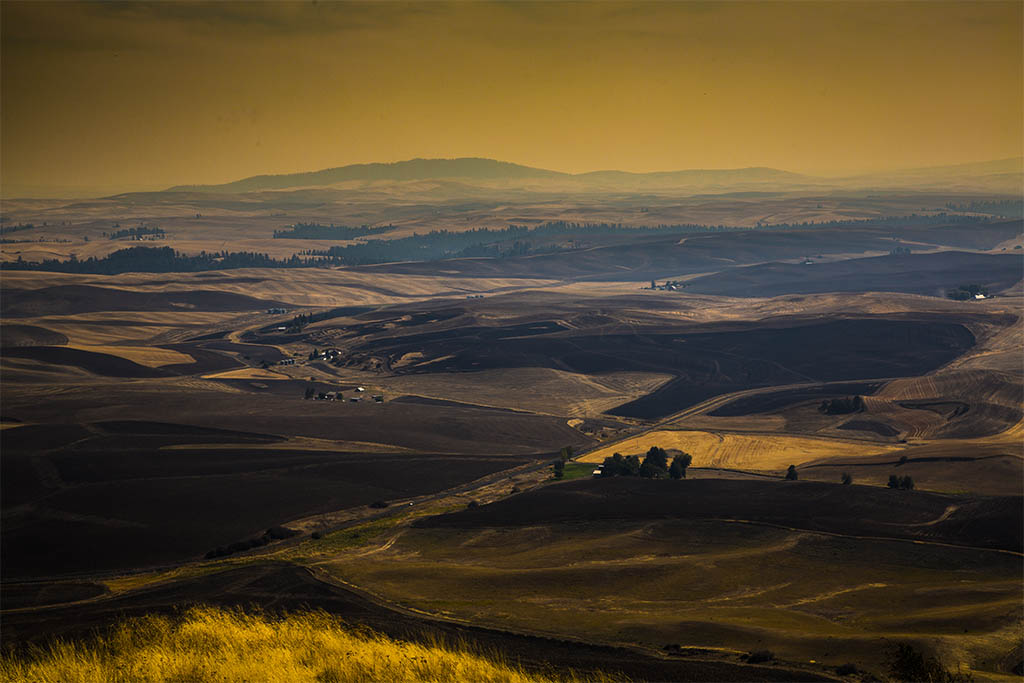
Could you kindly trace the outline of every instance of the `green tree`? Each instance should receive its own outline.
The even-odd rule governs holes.
[[[794,481],[798,480],[798,474],[795,465],[790,465],[784,478],[788,481]]]
[[[553,464],[554,474],[554,478],[557,480],[561,480],[564,476],[564,460],[556,460]]]
[[[852,484],[852,476],[848,473],[844,472],[841,476],[841,483],[844,485],[848,485]]]
[[[647,453],[639,469],[639,475],[648,478],[659,478],[665,476],[668,470],[668,457],[665,450],[656,446],[652,446]]]
[[[574,453],[572,446],[564,446],[560,451],[560,456],[563,461],[571,459]]]
[[[896,474],[890,474],[887,485],[891,489],[896,489],[900,488],[901,480]]]
[[[673,479],[679,480],[680,479],[686,478],[686,471],[692,462],[692,456],[689,454],[684,452],[674,457],[669,468],[669,476]]]
[[[901,478],[899,482],[899,488],[903,490],[913,490],[915,485],[911,476],[908,475]]]

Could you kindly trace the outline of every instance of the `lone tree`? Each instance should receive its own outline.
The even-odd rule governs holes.
[[[678,455],[674,456],[669,469],[669,476],[673,479],[677,480],[686,478],[686,471],[692,462],[692,456],[685,452]]]
[[[564,461],[571,459],[573,455],[574,451],[572,446],[564,446],[560,451],[560,456],[563,462]]]
[[[553,465],[554,473],[554,478],[557,480],[561,480],[564,476],[564,460],[556,460]]]
[[[790,481],[794,481],[798,480],[798,474],[795,465],[790,465],[785,476],[785,480]]]
[[[841,477],[841,481],[843,485],[848,485],[852,484],[852,476],[848,473],[844,472]]]
[[[639,476],[647,478],[659,478],[665,476],[668,472],[668,457],[665,450],[656,446],[652,446],[647,453],[639,469]]]

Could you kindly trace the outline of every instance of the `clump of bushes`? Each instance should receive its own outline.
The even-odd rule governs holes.
[[[380,509],[387,508],[389,504],[388,505],[388,501],[378,500],[369,504],[369,507],[376,509]]]
[[[215,559],[267,545],[273,541],[288,539],[300,533],[298,531],[279,526],[275,526],[266,530],[262,535],[245,540],[234,542],[226,546],[219,546],[205,554],[205,559]]]

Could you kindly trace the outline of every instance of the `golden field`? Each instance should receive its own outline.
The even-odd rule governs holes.
[[[209,608],[192,608],[180,618],[150,616],[121,623],[108,635],[88,644],[57,643],[33,659],[5,659],[0,662],[0,680],[45,683],[168,682],[173,681],[208,682],[296,682],[339,683],[379,681],[494,682],[520,683],[578,679],[571,675],[558,679],[532,675],[515,665],[447,645],[400,642],[365,630],[353,631],[322,611],[276,617]]]
[[[639,435],[591,452],[579,459],[584,462],[599,463],[616,452],[626,455],[645,453],[652,446],[685,451],[693,456],[692,466],[773,470],[784,469],[791,464],[798,465],[809,460],[832,457],[864,457],[896,451],[899,446],[800,436],[718,433],[690,430],[656,430]]]

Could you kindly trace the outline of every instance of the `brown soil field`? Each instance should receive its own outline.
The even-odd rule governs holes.
[[[771,263],[730,270],[688,281],[688,289],[695,293],[734,296],[774,297],[782,295],[842,291],[888,291],[912,293],[943,297],[946,291],[964,283],[981,283],[996,293],[1014,285],[1024,277],[1024,268],[1019,257],[1011,254],[981,254],[951,251],[942,251],[936,253],[877,257],[816,264]]]
[[[87,425],[25,426],[3,431],[3,535],[5,577],[26,577],[157,565],[195,558],[216,547],[257,535],[262,529],[316,513],[431,493],[533,460],[530,456],[455,456],[443,454],[371,455],[333,451],[293,451],[286,447],[249,449],[246,444],[280,441],[280,437],[235,432],[184,425],[121,420]],[[180,444],[191,444],[188,450],[169,450]]]
[[[677,519],[715,519],[755,521],[771,525],[854,536],[926,540],[950,545],[1005,550],[1024,555],[1024,511],[1020,496],[999,497],[957,496],[915,491],[898,491],[878,487],[846,486],[814,482],[701,480],[697,481],[654,480],[629,477],[602,477],[540,488],[480,507],[419,520],[413,524],[418,528],[526,527],[544,523],[574,521]]]
[[[665,481],[610,479],[556,484],[463,512],[422,519],[370,557],[328,563],[328,571],[402,604],[483,624],[509,624],[546,633],[570,633],[607,642],[727,651],[771,649],[784,659],[831,665],[852,661],[877,676],[885,671],[886,644],[899,639],[938,654],[947,667],[968,664],[983,677],[1005,675],[1016,662],[1021,611],[1019,599],[1020,497],[1000,498],[943,496],[859,486],[773,481]],[[942,544],[1004,544],[1017,549],[1012,553]]]
[[[0,346],[5,347],[28,346],[43,346],[62,345],[68,343],[68,338],[64,335],[49,329],[32,325],[14,324],[2,324],[0,328]]]
[[[397,638],[430,643],[462,643],[500,655],[533,671],[550,673],[551,669],[572,669],[584,674],[589,671],[617,672],[634,680],[719,681],[777,680],[782,681],[831,680],[813,672],[781,666],[757,666],[740,664],[739,658],[711,660],[670,658],[632,649],[587,644],[571,639],[546,638],[440,620],[390,608],[320,577],[306,569],[283,563],[232,569],[197,579],[181,580],[109,599],[78,605],[5,614],[4,646],[20,649],[58,637],[83,637],[92,629],[102,629],[124,616],[174,612],[189,604],[205,604],[259,608],[271,613],[320,608],[350,624],[362,625]]]

